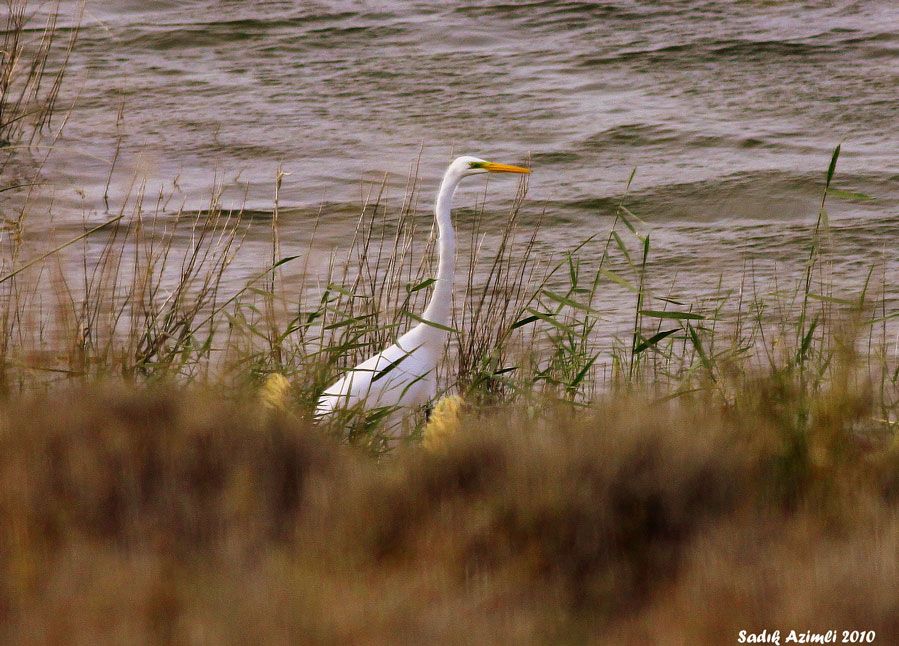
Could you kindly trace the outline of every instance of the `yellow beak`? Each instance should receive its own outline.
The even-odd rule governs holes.
[[[487,162],[481,167],[490,172],[507,173],[530,174],[531,170],[525,167],[504,164],[491,162]]]

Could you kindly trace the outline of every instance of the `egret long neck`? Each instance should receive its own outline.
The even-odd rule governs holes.
[[[425,320],[447,326],[451,324],[453,283],[454,277],[456,240],[451,218],[452,199],[460,178],[447,175],[443,179],[436,202],[435,215],[438,232],[438,270],[431,299],[422,316]],[[434,332],[438,332],[438,328],[430,327]]]

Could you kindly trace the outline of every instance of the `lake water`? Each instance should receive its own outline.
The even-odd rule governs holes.
[[[632,169],[637,168],[627,203],[651,231],[653,279],[659,286],[675,282],[680,296],[701,300],[718,282],[738,284],[750,262],[759,276],[795,276],[805,257],[833,147],[843,144],[834,186],[876,199],[828,199],[834,246],[835,295],[857,294],[870,264],[883,268],[891,307],[897,304],[899,224],[899,4],[885,0],[810,2],[769,1],[420,3],[392,2],[88,1],[80,39],[71,64],[66,97],[79,96],[60,151],[51,162],[56,184],[55,217],[106,218],[102,197],[119,136],[122,144],[109,197],[116,204],[136,172],[155,186],[178,186],[178,202],[197,209],[207,203],[214,177],[230,187],[225,202],[270,211],[278,164],[287,172],[281,192],[283,245],[303,249],[313,217],[323,208],[322,245],[339,249],[358,212],[367,182],[393,177],[390,197],[398,206],[409,165],[420,157],[422,210],[429,204],[443,169],[454,154],[469,153],[501,162],[533,164],[526,217],[545,214],[540,253],[556,252],[595,232],[604,237]],[[514,180],[492,179],[486,209],[500,219],[515,190]],[[472,206],[485,185],[473,179],[457,203]],[[609,311],[626,311],[633,298],[613,291]],[[254,271],[252,255],[243,266],[244,274]]]

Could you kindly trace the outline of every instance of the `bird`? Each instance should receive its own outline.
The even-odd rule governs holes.
[[[322,419],[341,409],[383,410],[388,412],[428,405],[437,395],[436,369],[444,349],[446,337],[451,330],[453,284],[454,280],[456,239],[451,216],[453,196],[460,182],[467,177],[489,173],[530,174],[530,168],[493,162],[467,155],[455,158],[445,171],[435,202],[435,218],[438,234],[438,269],[430,299],[422,315],[415,318],[420,322],[398,338],[396,342],[345,373],[335,382],[324,390],[317,403],[314,417]]]

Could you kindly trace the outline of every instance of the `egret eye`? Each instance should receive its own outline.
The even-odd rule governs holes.
[[[469,162],[469,165],[470,169],[482,169],[486,167],[487,162],[479,161],[471,161],[473,162]]]

